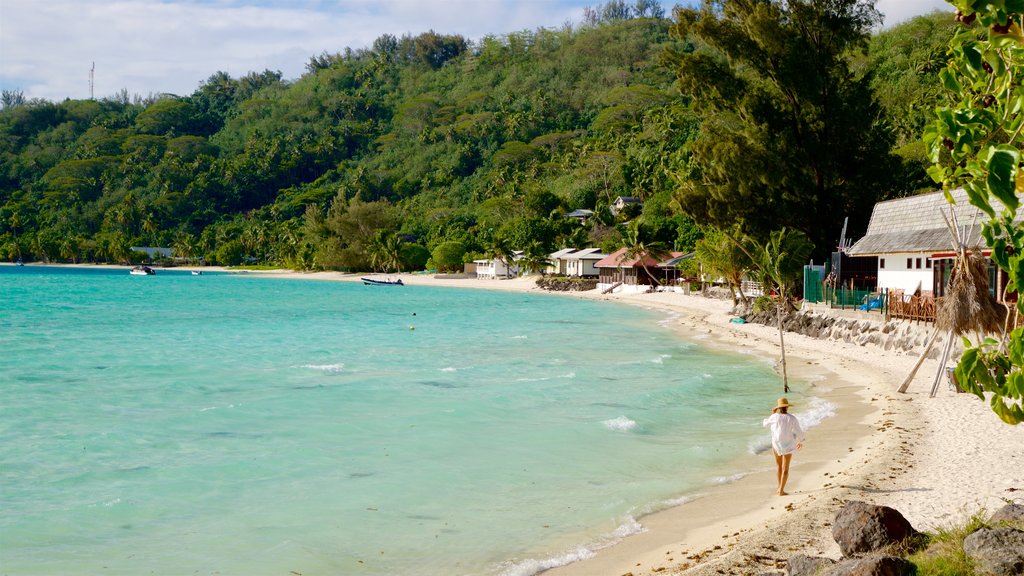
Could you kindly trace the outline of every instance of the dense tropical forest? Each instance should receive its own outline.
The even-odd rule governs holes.
[[[670,14],[653,0],[612,1],[588,10],[580,24],[473,39],[433,31],[400,37],[382,35],[369,47],[311,56],[300,79],[288,80],[268,69],[237,78],[217,71],[188,96],[166,94],[55,102],[27,99],[18,91],[4,91],[0,113],[0,260],[128,263],[144,257],[131,246],[168,246],[178,257],[220,265],[255,263],[305,270],[456,270],[475,257],[524,251],[528,263],[562,247],[661,246],[690,251],[709,232],[732,229],[763,240],[783,224],[807,234],[819,261],[835,247],[845,218],[854,237],[863,232],[875,201],[935,188],[924,172],[929,164],[920,136],[942,98],[938,76],[955,23],[952,13],[934,13],[879,32],[880,16],[869,1],[771,3],[771,11],[754,2],[706,2],[701,8],[677,8]],[[840,6],[840,18],[823,18],[825,6]],[[613,211],[619,196],[642,201]],[[591,217],[567,217],[575,210],[592,210]]]

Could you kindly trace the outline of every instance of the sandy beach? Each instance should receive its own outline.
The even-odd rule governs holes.
[[[739,466],[753,471],[737,481],[711,488],[689,502],[639,519],[645,530],[578,562],[544,572],[553,575],[654,575],[754,574],[784,566],[785,560],[795,552],[840,558],[839,548],[831,537],[831,523],[837,510],[849,499],[887,505],[900,511],[919,530],[931,530],[961,522],[981,511],[993,512],[1008,501],[1024,502],[1024,427],[1004,425],[979,398],[940,386],[936,398],[928,398],[939,361],[926,359],[906,394],[896,391],[917,360],[917,354],[785,334],[789,378],[794,391],[827,399],[837,405],[836,416],[810,431],[805,448],[794,457],[787,496],[775,496],[774,462],[770,455],[751,456]],[[600,295],[594,291],[568,296],[607,300],[663,310],[671,315],[670,327],[682,337],[713,347],[777,362],[780,356],[777,330],[762,325],[730,323],[731,302],[675,293]],[[441,278],[416,274],[389,275],[407,284],[518,291],[538,291],[532,278],[504,280]],[[357,274],[276,272],[276,277],[360,281]]]
[[[831,537],[831,523],[838,508],[851,499],[895,507],[919,530],[930,530],[958,523],[981,511],[993,512],[1008,501],[1024,502],[1024,425],[1008,426],[999,420],[985,402],[970,394],[959,394],[942,384],[935,399],[928,396],[939,361],[926,359],[906,394],[896,392],[918,358],[916,354],[786,333],[788,375],[796,397],[820,397],[836,405],[836,415],[809,431],[805,448],[794,457],[786,496],[776,496],[774,461],[769,454],[746,456],[736,467],[750,472],[734,481],[712,487],[682,504],[638,519],[645,530],[575,562],[544,572],[553,575],[665,575],[756,574],[785,566],[785,560],[795,552],[839,558],[839,549]],[[568,297],[591,298],[661,310],[670,318],[666,324],[681,337],[708,346],[777,363],[780,355],[777,330],[762,325],[730,323],[731,302],[668,292],[633,295],[601,295],[594,292],[564,294]],[[533,278],[491,280],[405,274],[373,277],[402,280],[407,286],[424,285],[514,291],[539,291]],[[274,278],[359,282],[360,275],[331,272],[308,273],[274,271],[249,273]]]

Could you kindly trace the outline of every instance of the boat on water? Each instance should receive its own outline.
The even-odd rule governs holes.
[[[15,266],[24,266],[24,262],[20,259],[19,259],[14,262]]]
[[[191,275],[195,276],[199,276],[203,274],[204,273],[200,270],[192,270],[191,273]]]
[[[387,280],[379,280],[363,277],[361,279],[364,285],[396,285],[400,286],[404,285],[401,279],[393,280],[395,281]]]
[[[136,266],[131,269],[129,273],[131,275],[137,275],[141,276],[150,275],[155,275],[156,271],[148,266],[140,265],[142,266]]]

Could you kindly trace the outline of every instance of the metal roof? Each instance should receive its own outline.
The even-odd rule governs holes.
[[[986,214],[968,203],[966,192],[962,189],[949,191],[957,204],[950,205],[941,191],[881,202],[874,206],[866,234],[849,249],[848,254],[852,256],[868,256],[898,253],[929,252],[949,252],[954,250],[953,241],[942,215],[948,218],[951,205],[958,222],[965,234],[968,246],[985,246],[980,234],[981,224],[989,218]],[[1024,203],[1018,209],[1015,221],[1019,223],[1024,219]],[[1002,204],[993,203],[997,211],[1002,209]]]
[[[576,260],[587,259],[600,260],[607,256],[607,254],[602,253],[599,248],[589,248],[580,250],[565,256],[565,259],[570,260]]]
[[[550,259],[557,259],[563,257],[576,251],[576,248],[566,248],[559,250],[548,255]]]

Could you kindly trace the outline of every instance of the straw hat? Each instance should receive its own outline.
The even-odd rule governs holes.
[[[776,407],[775,406],[772,410],[773,414],[781,408],[787,408],[792,407],[787,398],[783,397],[778,399]]]

